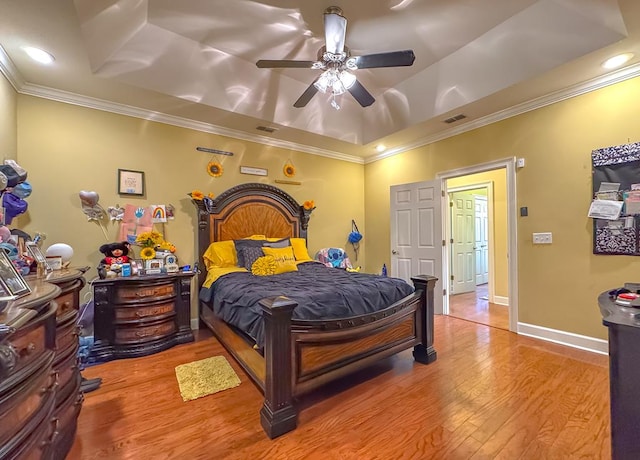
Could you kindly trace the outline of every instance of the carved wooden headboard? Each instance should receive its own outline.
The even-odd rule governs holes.
[[[277,187],[260,183],[247,183],[233,187],[222,193],[214,199],[193,200],[198,209],[198,226],[196,236],[198,242],[199,260],[202,269],[203,265],[202,256],[211,242],[239,239],[254,235],[263,235],[274,238],[295,237],[306,238],[310,211],[308,211],[287,193]],[[204,281],[206,274],[201,270],[199,285]]]

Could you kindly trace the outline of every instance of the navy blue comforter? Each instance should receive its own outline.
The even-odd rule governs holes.
[[[258,303],[260,299],[282,295],[299,303],[293,313],[293,318],[310,320],[335,319],[354,316],[378,311],[405,297],[413,292],[414,288],[401,279],[358,273],[350,273],[340,269],[326,267],[321,263],[309,262],[298,265],[298,271],[269,276],[255,276],[249,273],[230,273],[216,280],[209,289],[203,288],[200,293],[200,299],[211,305],[215,314],[226,322],[236,327],[250,336],[261,349],[264,344],[264,330],[261,308]]]

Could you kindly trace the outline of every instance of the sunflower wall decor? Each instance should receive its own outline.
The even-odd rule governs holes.
[[[285,164],[283,168],[283,172],[285,176],[289,178],[294,177],[296,173],[296,169],[292,162],[289,159]]]
[[[207,171],[210,176],[214,177],[218,177],[222,176],[224,170],[221,164],[217,161],[210,161],[207,165]]]

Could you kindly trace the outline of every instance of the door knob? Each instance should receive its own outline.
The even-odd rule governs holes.
[[[399,254],[398,253],[398,250],[397,252],[394,248],[394,250],[392,250],[392,254],[395,255]]]

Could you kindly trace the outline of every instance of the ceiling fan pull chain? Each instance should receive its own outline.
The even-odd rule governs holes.
[[[339,110],[340,110],[341,107],[340,106],[337,102],[336,100],[336,96],[333,92],[331,96],[331,100],[330,104],[334,109]]]

